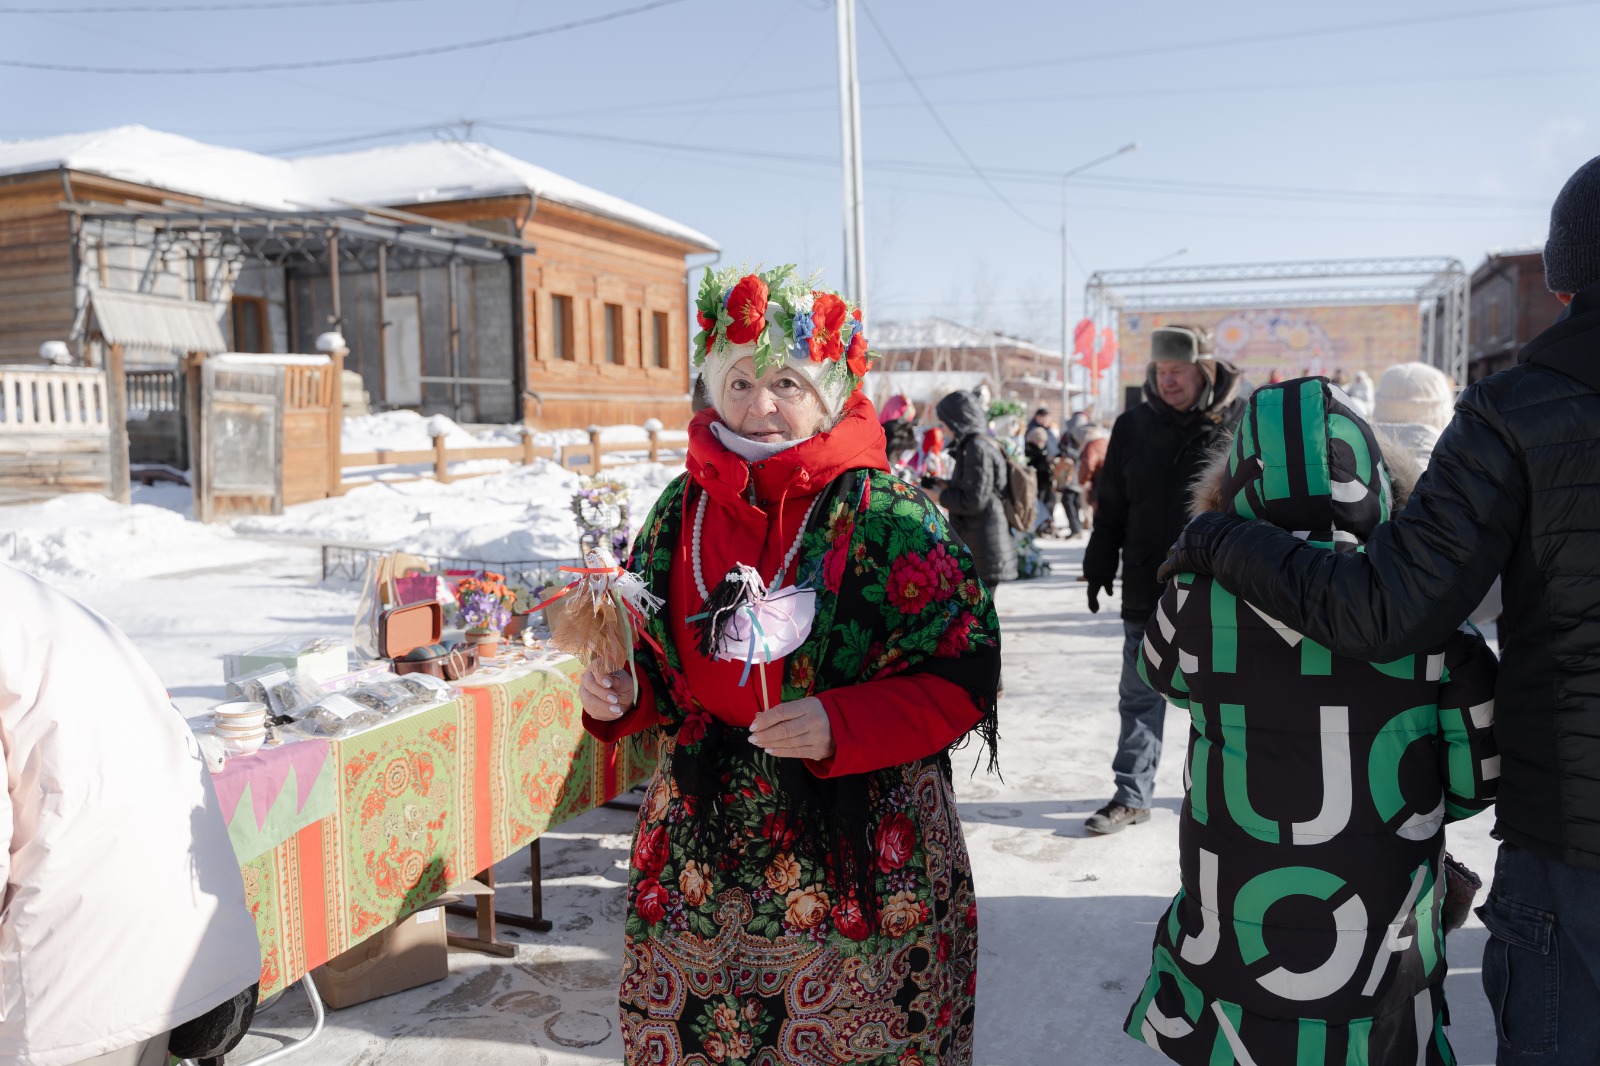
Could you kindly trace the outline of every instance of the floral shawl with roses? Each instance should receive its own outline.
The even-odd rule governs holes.
[[[976,955],[976,903],[951,783],[949,753],[863,775],[819,780],[798,760],[772,758],[709,714],[689,689],[663,612],[656,613],[637,649],[640,671],[655,688],[664,757],[643,803],[631,867],[621,1008],[628,1063],[771,1065],[795,1062],[856,1062],[890,1066],[957,1066],[970,1062]],[[931,672],[965,688],[983,714],[975,730],[993,753],[1000,654],[998,619],[966,548],[950,535],[942,514],[921,491],[879,470],[841,475],[826,492],[802,541],[798,574],[819,592],[812,634],[785,662],[782,701],[907,672]],[[699,490],[685,476],[665,490],[638,538],[627,566],[666,601],[673,551]]]

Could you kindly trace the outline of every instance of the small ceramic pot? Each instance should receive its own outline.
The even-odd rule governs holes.
[[[498,652],[499,644],[502,638],[500,633],[496,631],[482,631],[468,630],[465,634],[466,641],[473,644],[477,647],[480,660],[486,658],[493,658]]]

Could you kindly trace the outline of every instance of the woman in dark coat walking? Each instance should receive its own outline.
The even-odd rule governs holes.
[[[1230,594],[1210,577],[1184,573],[1167,586],[1147,627],[1138,665],[1142,677],[1192,717],[1180,832],[1181,890],[1157,928],[1151,973],[1124,1026],[1129,1035],[1188,1066],[1295,1063],[1299,1066],[1451,1066],[1455,1061],[1444,1033],[1443,826],[1487,807],[1500,771],[1493,739],[1495,660],[1476,632],[1457,632],[1437,647],[1380,665],[1338,656]],[[1335,551],[1355,551],[1400,501],[1372,429],[1325,379],[1313,377],[1257,390],[1234,443],[1200,479],[1195,507],[1262,519]]]
[[[1054,472],[1048,449],[1048,430],[1042,426],[1028,430],[1025,440],[1025,455],[1028,466],[1034,471],[1038,495],[1038,515],[1034,528],[1041,534],[1051,534],[1054,529],[1054,511],[1058,497],[1056,490]]]
[[[937,416],[949,429],[954,441],[955,469],[937,501],[950,513],[950,527],[971,550],[980,579],[989,586],[1018,577],[1016,552],[1002,498],[1008,487],[1008,463],[998,443],[988,436],[985,412],[977,397],[969,391],[956,391],[943,398],[936,407]]]

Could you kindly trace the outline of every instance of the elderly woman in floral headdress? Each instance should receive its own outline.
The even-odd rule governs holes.
[[[924,493],[889,475],[879,420],[858,387],[871,362],[858,310],[787,267],[758,274],[708,271],[699,293],[696,355],[712,406],[691,421],[688,472],[668,487],[643,526],[627,565],[664,601],[637,642],[639,690],[627,671],[582,680],[586,726],[605,740],[653,729],[664,757],[643,803],[632,856],[620,1005],[628,1064],[783,1063],[965,1064],[971,1061],[977,948],[974,888],[951,784],[950,748],[976,730],[992,748],[1000,656],[996,613],[968,555]]]

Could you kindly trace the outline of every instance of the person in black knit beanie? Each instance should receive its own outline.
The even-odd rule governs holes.
[[[1559,193],[1552,208],[1549,232],[1543,255],[1546,284],[1550,292],[1571,296],[1600,281],[1600,155],[1579,167]]]

